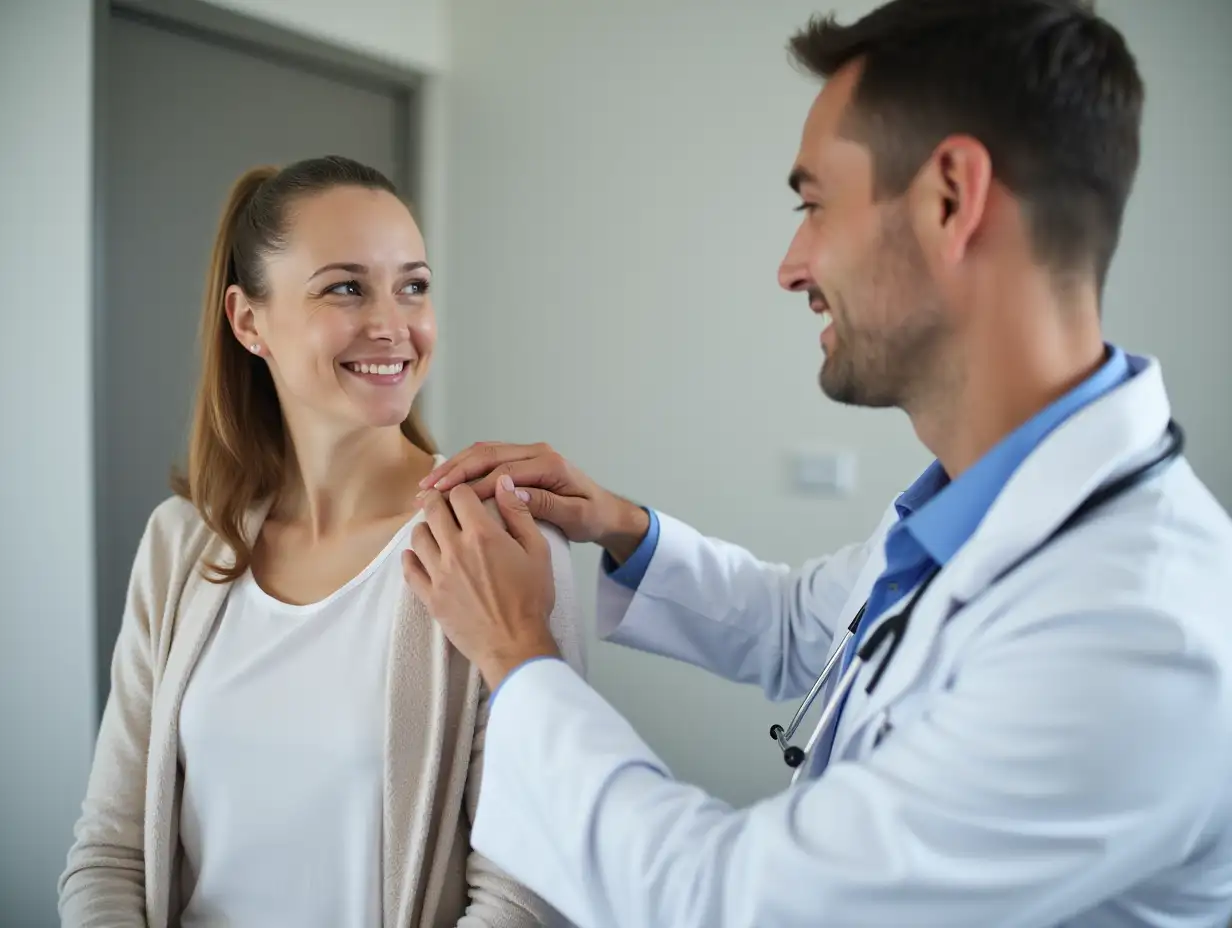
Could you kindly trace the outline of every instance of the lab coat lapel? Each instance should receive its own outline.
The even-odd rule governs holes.
[[[837,649],[844,646],[844,632],[847,626],[866,602],[877,578],[886,569],[884,538],[897,519],[897,512],[891,504],[878,527],[876,534],[877,542],[873,545],[868,558],[860,572],[844,607],[834,639],[826,655],[826,663],[830,660]],[[822,732],[808,761],[808,775],[817,776],[827,766],[832,754],[841,719],[829,723],[826,731]],[[820,721],[820,715],[833,696],[840,678],[837,668],[815,702],[814,726]],[[807,730],[807,725],[802,724],[801,730]]]
[[[887,663],[892,640],[884,641],[870,660],[860,671],[849,694],[834,740],[833,751],[834,757],[841,757],[855,738],[871,720],[880,717],[884,710],[919,680],[926,670],[932,647],[950,610],[937,607],[945,601],[944,572],[915,600],[920,587],[914,589],[868,629],[860,640],[867,641],[877,628],[901,615],[915,599],[914,607],[901,639]],[[871,694],[866,693],[866,687],[884,663],[885,669],[876,687]]]
[[[834,756],[840,756],[871,721],[877,720],[927,673],[942,629],[952,615],[991,586],[999,575],[1050,534],[1095,490],[1155,453],[1162,440],[1171,413],[1157,362],[1145,362],[1129,382],[1082,410],[1053,431],[1012,476],[975,532],[916,603],[902,639],[873,693],[865,698],[864,689],[886,656],[888,641],[859,674],[834,740]],[[914,592],[875,625],[902,611],[914,596]]]

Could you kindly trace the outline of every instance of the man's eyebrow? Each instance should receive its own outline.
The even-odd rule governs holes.
[[[791,172],[788,179],[788,184],[791,189],[799,195],[802,186],[807,183],[817,184],[817,181],[813,174],[803,167],[796,167]]]

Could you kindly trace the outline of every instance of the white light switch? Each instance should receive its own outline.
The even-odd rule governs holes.
[[[857,458],[854,452],[829,450],[801,450],[792,455],[790,465],[792,480],[797,492],[807,495],[838,497],[847,496],[855,490],[857,479]]]

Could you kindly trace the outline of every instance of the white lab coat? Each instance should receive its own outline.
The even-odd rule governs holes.
[[[1232,524],[1182,458],[1157,478],[1111,502],[995,586],[990,579],[1058,525],[1091,491],[1158,451],[1170,411],[1157,363],[1131,357],[1132,380],[1063,423],[1018,469],[973,536],[920,599],[898,651],[870,698],[863,689],[878,660],[865,667],[845,708],[827,768],[747,809],[735,809],[678,780],[620,716],[564,663],[543,660],[520,669],[501,688],[490,719],[474,845],[584,928],[860,928],[1041,928],[1045,926],[1223,928],[1232,913],[1232,618],[1224,585],[1232,580]],[[791,572],[663,516],[655,557],[636,593],[600,578],[599,631],[614,641],[688,661],[734,681],[758,684],[772,699],[802,696],[880,571],[892,509],[871,539]]]

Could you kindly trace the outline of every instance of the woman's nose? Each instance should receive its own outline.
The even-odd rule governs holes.
[[[403,309],[393,297],[387,296],[376,301],[372,307],[368,327],[370,336],[375,340],[389,341],[396,344],[409,340],[409,323]]]

